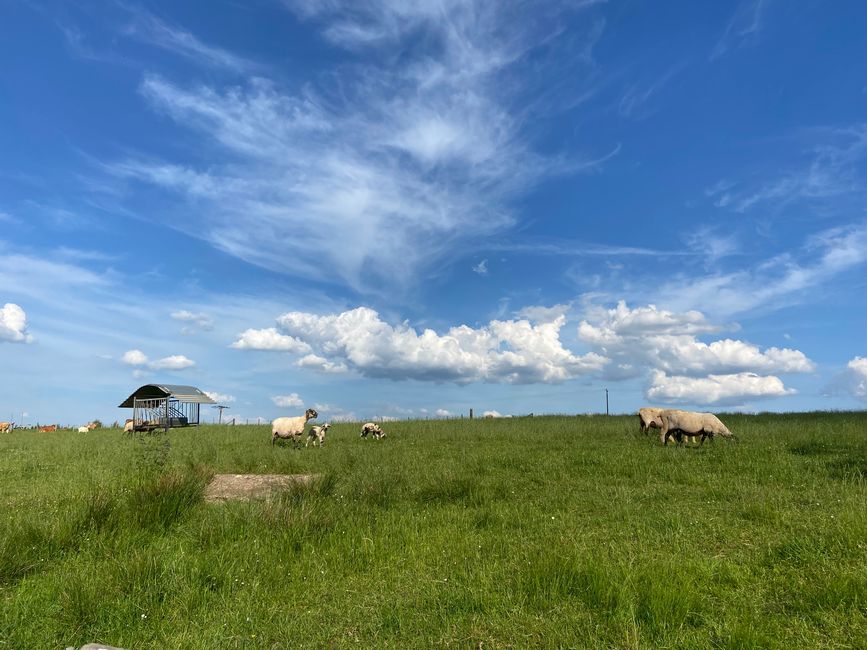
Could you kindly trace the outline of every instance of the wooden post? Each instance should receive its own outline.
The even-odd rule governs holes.
[[[609,413],[609,396],[608,394],[609,392],[607,388],[605,388],[606,404],[606,414],[608,417]]]
[[[470,408],[469,411],[469,418],[471,421],[474,417],[474,415],[473,408]]]

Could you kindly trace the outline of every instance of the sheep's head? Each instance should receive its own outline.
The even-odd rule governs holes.
[[[324,423],[321,428],[324,431],[322,432],[327,432],[327,431],[330,427],[330,423]]]
[[[308,408],[310,409],[307,409],[305,415],[307,419],[314,419],[318,417],[318,414],[316,410],[312,408]]]

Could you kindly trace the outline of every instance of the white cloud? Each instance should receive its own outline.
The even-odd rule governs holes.
[[[800,373],[813,371],[816,367],[801,351],[784,348],[771,347],[763,351],[753,344],[728,338],[707,343],[697,340],[696,334],[716,332],[720,328],[710,324],[700,312],[694,311],[679,313],[659,309],[653,305],[631,309],[621,300],[616,307],[606,311],[594,310],[596,325],[582,319],[578,329],[579,338],[597,347],[600,352],[622,366],[633,369],[637,373],[642,366],[663,371],[670,374],[694,376],[748,372],[777,373]]]
[[[485,418],[490,417],[495,418],[499,418],[504,416],[499,412],[495,410],[487,410],[489,411],[484,411],[482,417]]]
[[[189,368],[195,365],[195,362],[183,355],[173,355],[153,361],[148,364],[151,369],[157,370],[161,370],[165,369],[170,370],[181,370]]]
[[[420,332],[405,323],[393,326],[381,320],[377,312],[369,308],[362,307],[332,315],[319,315],[303,312],[288,312],[278,318],[279,327],[289,335],[305,343],[316,351],[317,360],[323,358],[369,377],[455,382],[461,384],[479,381],[515,383],[555,383],[600,370],[607,360],[594,352],[578,356],[561,346],[559,335],[566,317],[535,325],[527,320],[492,321],[486,326],[476,329],[463,325],[451,328],[443,334],[427,329]]]
[[[764,398],[778,397],[794,394],[795,390],[786,388],[777,376],[762,376],[748,372],[722,375],[712,374],[706,377],[670,376],[659,370],[652,372],[652,381],[647,393],[648,399],[664,403],[709,405],[730,404],[739,404],[746,400]]]
[[[312,351],[310,346],[296,338],[279,333],[274,327],[264,329],[249,329],[240,334],[238,339],[229,346],[237,349],[252,350],[260,350],[281,351],[293,353],[304,353]]]
[[[295,363],[300,367],[311,369],[328,374],[340,374],[348,372],[348,368],[345,363],[340,362],[335,363],[323,357],[312,354],[307,354]]]
[[[225,404],[234,402],[237,400],[234,396],[217,392],[211,391],[203,391],[206,395],[216,402],[220,404]]]
[[[448,257],[463,254],[471,243],[512,225],[511,202],[546,176],[596,167],[600,162],[538,153],[532,145],[528,125],[555,100],[532,68],[544,60],[557,67],[558,78],[575,80],[555,95],[567,104],[586,92],[579,69],[591,70],[589,51],[601,33],[601,21],[565,36],[561,15],[581,8],[555,5],[545,12],[522,6],[495,9],[484,2],[447,3],[445,7],[424,3],[328,2],[315,7],[299,2],[290,5],[335,45],[363,51],[363,55],[320,76],[328,82],[291,90],[257,77],[239,86],[181,86],[154,75],[145,77],[140,90],[151,105],[200,137],[202,149],[216,150],[206,166],[141,157],[106,165],[107,171],[130,181],[125,188],[130,194],[156,186],[197,204],[182,220],[166,214],[165,223],[207,240],[219,249],[266,268],[370,291],[413,283],[418,272]],[[204,55],[201,48],[159,25],[147,31],[172,47]],[[430,47],[415,48],[421,34]],[[392,62],[397,55],[402,61],[396,72]],[[525,53],[536,52],[532,65]]]
[[[205,331],[213,330],[214,324],[213,319],[204,313],[196,313],[185,310],[171,312],[171,318],[183,322],[188,323],[196,328]],[[189,328],[185,328],[181,330],[183,334],[193,333],[193,329]]]
[[[472,267],[472,271],[480,275],[487,275],[489,271],[488,270],[487,265],[488,259],[483,259],[476,265]]]
[[[18,305],[14,303],[6,303],[0,311],[0,342],[9,342],[32,343],[33,337],[27,331],[26,314],[24,310]]]
[[[598,351],[613,360],[606,370],[608,378],[619,379],[641,376],[651,371],[651,384],[646,397],[663,401],[689,403],[730,403],[750,398],[779,396],[792,394],[774,374],[785,373],[805,373],[815,371],[815,364],[800,351],[786,348],[771,347],[764,350],[748,342],[727,338],[706,343],[696,337],[717,332],[721,328],[712,324],[698,310],[680,313],[659,309],[653,305],[631,309],[621,300],[615,308],[605,310],[594,308],[589,310],[593,322],[582,320],[578,329],[579,338],[597,347]]]
[[[148,362],[148,358],[141,350],[133,349],[125,352],[121,359],[122,362],[129,365],[136,366],[146,365]]]
[[[445,418],[454,417],[454,414],[448,410],[440,408],[435,411],[436,416]]]
[[[191,33],[167,23],[141,8],[126,7],[131,11],[133,19],[126,29],[127,34],[141,41],[161,48],[211,67],[224,68],[238,72],[254,67],[251,62],[226,50],[205,44]]]
[[[126,351],[121,358],[122,362],[128,365],[134,366],[139,368],[139,372],[133,376],[139,377],[144,375],[141,370],[142,366],[152,370],[181,370],[189,368],[195,365],[195,362],[183,355],[173,355],[152,361],[141,350],[135,349]]]
[[[737,49],[753,42],[757,35],[762,29],[764,16],[769,0],[741,0],[721,37],[716,44],[710,55],[710,60],[717,59],[731,50]]]
[[[282,395],[272,396],[271,399],[276,406],[283,408],[298,408],[303,407],[304,403],[297,393],[292,393],[288,395]]]
[[[753,269],[739,270],[731,273],[692,277],[677,276],[668,282],[651,290],[659,302],[674,310],[695,308],[716,316],[727,317],[760,309],[771,309],[799,302],[808,290],[821,286],[833,278],[867,263],[867,224],[860,223],[851,226],[831,229],[815,234],[800,251],[782,254],[765,261]]]
[[[855,397],[863,400],[867,400],[867,357],[861,357],[857,356],[848,362],[846,372],[846,382],[849,392]]]

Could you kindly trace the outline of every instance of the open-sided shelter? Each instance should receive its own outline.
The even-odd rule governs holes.
[[[118,406],[122,408],[133,408],[134,430],[151,430],[157,428],[171,428],[198,425],[200,421],[200,404],[215,404],[215,401],[198,388],[192,386],[163,384],[149,384],[140,387]]]

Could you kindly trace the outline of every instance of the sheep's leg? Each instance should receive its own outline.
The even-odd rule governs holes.
[[[661,428],[660,433],[660,442],[663,446],[667,446],[668,436],[668,429],[665,425]]]

